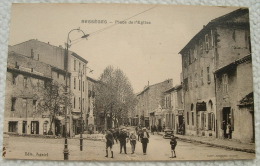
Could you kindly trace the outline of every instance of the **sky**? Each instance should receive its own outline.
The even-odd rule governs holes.
[[[186,6],[167,5],[115,4],[18,4],[14,4],[12,8],[9,39],[9,45],[14,45],[32,39],[36,39],[57,46],[61,45],[64,46],[67,39],[68,32],[73,29],[78,28],[90,35],[88,39],[78,39],[82,36],[82,32],[74,31],[69,35],[72,42],[70,49],[88,61],[88,67],[94,71],[87,75],[97,80],[106,67],[111,65],[122,70],[131,82],[135,93],[142,91],[149,81],[150,85],[158,83],[168,79],[173,79],[173,84],[176,85],[180,84],[181,64],[181,56],[179,52],[192,38],[195,35],[211,20],[238,9],[233,7]],[[82,20],[104,20],[108,23],[82,23]],[[119,24],[118,22],[126,19],[126,23]],[[138,21],[143,21],[147,24],[138,24]]]

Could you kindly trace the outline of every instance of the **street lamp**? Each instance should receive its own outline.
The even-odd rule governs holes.
[[[64,63],[65,73],[65,95],[67,96],[68,94],[68,85],[67,80],[68,70],[68,66],[69,46],[69,42],[71,43],[69,36],[72,31],[81,31],[83,34],[84,35],[80,38],[86,38],[90,35],[88,34],[86,34],[79,28],[75,29],[73,29],[68,33],[67,37],[67,41],[65,51]],[[67,102],[68,99],[66,96],[65,101],[65,138],[63,154],[64,152],[64,160],[68,160],[69,158],[68,142],[67,139],[67,118],[68,106]],[[81,132],[80,145],[82,148],[83,144],[82,131]],[[81,118],[82,116],[82,111],[81,113]],[[82,123],[82,118],[81,121]]]

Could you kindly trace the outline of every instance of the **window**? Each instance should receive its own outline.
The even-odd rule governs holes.
[[[84,110],[84,99],[83,97],[82,109]]]
[[[223,93],[227,93],[228,91],[228,75],[227,74],[223,74],[222,79],[223,89]]]
[[[8,132],[15,132],[16,133],[17,132],[17,128],[18,122],[16,121],[9,121]]]
[[[81,63],[79,61],[79,70],[81,73]]]
[[[74,78],[74,89],[76,89],[76,78]]]
[[[80,91],[81,83],[80,85],[81,81],[80,79],[79,82],[79,89]]]
[[[189,125],[189,112],[187,112],[187,125]]]
[[[195,75],[195,87],[198,87],[198,76],[196,72]]]
[[[27,77],[25,76],[23,80],[23,85],[26,89],[27,87]]]
[[[194,126],[194,112],[192,112],[192,126]]]
[[[16,82],[17,74],[13,73],[12,76],[12,84],[15,85],[16,85]]]
[[[201,70],[201,85],[205,84],[204,83],[203,78],[203,70]]]
[[[15,62],[15,68],[18,69],[19,69],[19,67],[18,62]]]
[[[33,100],[33,111],[36,112],[37,110],[37,100]]]
[[[76,100],[74,96],[74,110],[76,106]]]
[[[11,102],[11,111],[15,111],[16,98],[14,97],[12,97]]]
[[[83,85],[83,93],[84,91],[84,80],[83,83],[82,87]]]
[[[83,75],[85,72],[85,65],[83,63],[83,70],[82,68],[83,71]]]
[[[210,67],[208,65],[207,70],[207,80],[209,84],[211,82],[210,71]]]
[[[59,78],[59,73],[57,71],[57,78]]]
[[[74,60],[74,71],[76,71],[76,60]]]
[[[23,98],[22,101],[22,106],[24,111],[27,111],[27,99]]]
[[[192,77],[193,76],[190,76],[190,88],[191,90],[193,86]]]
[[[46,135],[47,135],[47,131],[48,121],[45,121],[43,125],[43,134]]]
[[[209,37],[207,33],[205,36],[205,50],[208,51],[209,49]]]
[[[32,48],[31,50],[31,57],[33,60],[34,56],[34,52]]]
[[[79,110],[81,107],[81,98],[79,96]]]

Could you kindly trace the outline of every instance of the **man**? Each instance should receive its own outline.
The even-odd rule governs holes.
[[[110,148],[111,154],[111,158],[113,158],[113,151],[112,147],[113,149],[114,140],[112,132],[108,130],[105,137],[106,139],[106,156],[104,157],[108,157],[108,148]]]
[[[146,155],[147,145],[149,142],[149,133],[147,132],[145,127],[144,126],[143,131],[140,136],[143,150],[143,154]]]
[[[127,154],[126,149],[126,140],[128,136],[127,137],[126,129],[122,129],[120,133],[119,134],[119,138],[118,139],[120,143],[120,153],[122,153],[122,148],[124,148],[124,153]]]

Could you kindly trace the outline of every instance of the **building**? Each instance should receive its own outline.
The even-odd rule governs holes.
[[[6,84],[4,120],[5,123],[4,128],[4,132],[7,132],[21,134],[46,134],[50,126],[50,120],[48,112],[42,113],[37,112],[37,106],[42,94],[41,88],[43,88],[47,83],[52,81],[52,70],[50,65],[44,63],[14,52],[8,52],[8,54]],[[54,125],[53,128],[54,131]]]
[[[139,121],[139,125],[145,126],[150,128],[150,126],[155,125],[164,126],[162,125],[166,123],[163,120],[162,114],[155,114],[161,111],[162,107],[164,104],[164,92],[169,89],[173,86],[172,79],[169,79],[162,82],[152,85],[147,85],[142,92],[138,93],[137,96],[138,103],[137,104],[136,109],[138,113]]]
[[[90,132],[94,131],[93,132],[97,130],[97,125],[99,120],[100,120],[97,115],[99,115],[98,114],[95,107],[95,99],[96,89],[96,85],[98,82],[98,81],[90,77],[87,77],[88,91],[88,95],[87,104],[88,102],[87,121],[88,129],[86,129]]]
[[[65,80],[66,68],[68,73],[67,78],[68,82],[67,84],[69,87],[70,91],[73,95],[71,103],[72,103],[72,107],[69,113],[69,124],[70,136],[80,133],[81,129],[81,111],[83,120],[82,118],[84,128],[86,129],[87,123],[86,125],[87,120],[86,119],[88,105],[87,107],[87,98],[88,94],[87,87],[87,76],[86,69],[88,61],[83,58],[72,51],[68,51],[68,59],[66,59],[65,53],[65,49],[60,46],[59,47],[51,45],[50,42],[46,43],[36,40],[38,39],[33,39],[11,46],[9,51],[13,51],[31,58],[36,61],[43,62],[47,64],[52,66],[53,70],[52,71],[52,76],[53,80],[65,85]]]
[[[184,105],[183,98],[182,85],[178,85],[164,92],[165,96],[165,103],[163,108],[163,112],[165,119],[165,127],[170,129],[174,130],[175,133],[177,133],[181,134],[183,132],[185,125],[184,116],[183,103]]]
[[[217,70],[229,64],[237,59],[244,57],[250,53],[249,21],[248,14],[248,9],[240,9],[210,21],[201,31],[196,34],[180,52],[182,59],[183,86],[184,100],[185,127],[186,129],[185,133],[188,135],[193,135],[221,137],[221,126],[222,122],[220,116],[220,110],[217,109],[216,89],[218,85],[216,87],[216,79],[214,73]]]

